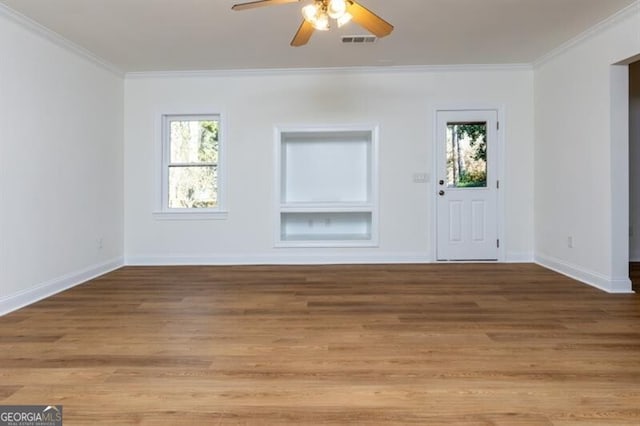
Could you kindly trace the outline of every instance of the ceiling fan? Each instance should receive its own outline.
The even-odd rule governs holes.
[[[297,47],[307,44],[315,30],[325,31],[330,28],[331,19],[335,20],[340,27],[352,20],[379,38],[389,35],[395,29],[392,25],[354,0],[314,0],[302,9],[303,21],[291,42],[291,46]],[[236,4],[231,9],[238,11],[267,6],[298,2],[302,0],[258,0],[244,3]]]

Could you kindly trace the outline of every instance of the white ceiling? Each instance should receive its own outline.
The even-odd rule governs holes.
[[[230,10],[236,0],[0,0],[3,4],[61,35],[125,72],[146,71],[340,67],[359,66],[404,65],[509,64],[531,63],[550,51],[634,2],[634,0],[358,0],[362,4],[393,24],[396,30],[389,36],[371,45],[342,45],[340,35],[366,34],[365,30],[352,23],[343,28],[321,33],[316,32],[307,46],[294,48],[288,45],[302,20],[300,8],[311,0],[238,12]]]

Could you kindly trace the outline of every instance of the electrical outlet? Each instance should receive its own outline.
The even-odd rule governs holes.
[[[567,244],[568,248],[573,248],[573,243],[574,245],[573,238],[572,236],[568,236],[567,240]]]
[[[98,250],[102,250],[104,245],[103,237],[99,237],[97,241],[97,246]]]

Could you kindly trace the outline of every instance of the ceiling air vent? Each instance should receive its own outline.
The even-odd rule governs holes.
[[[374,43],[377,39],[377,37],[373,35],[352,35],[350,36],[342,36],[342,43],[349,44],[365,44]]]

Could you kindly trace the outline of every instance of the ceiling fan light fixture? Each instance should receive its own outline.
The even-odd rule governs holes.
[[[302,14],[305,20],[311,23],[313,23],[313,21],[316,17],[319,11],[317,6],[315,5],[317,4],[310,4],[302,8]]]
[[[327,12],[330,17],[337,20],[341,18],[341,17],[345,15],[347,9],[347,5],[345,0],[329,0],[327,7]]]
[[[329,22],[329,17],[326,12],[321,11],[321,12],[317,14],[313,21],[311,23],[316,30],[323,31],[328,31],[330,27]]]
[[[346,0],[316,0],[312,3],[302,8],[302,14],[305,20],[311,24],[316,30],[325,31],[329,30],[331,18],[332,19],[336,20],[338,27],[341,27],[347,23],[352,19],[352,15],[347,12],[347,7],[348,5]]]
[[[304,18],[290,44],[294,47],[302,46],[307,44],[315,30],[324,31],[329,30],[333,20],[337,22],[335,26],[342,27],[352,20],[357,24],[377,37],[385,37],[393,31],[395,27],[365,7],[359,4],[359,0],[306,0],[307,5],[301,8],[301,12]],[[303,0],[253,0],[231,6],[233,10],[247,10],[267,6],[300,2]]]
[[[345,12],[342,16],[336,19],[339,28],[343,26],[352,20],[352,18],[353,18],[351,14]]]
[[[324,3],[315,1],[313,4],[310,4],[302,8],[302,14],[305,20],[311,24],[315,29],[321,31],[325,31],[329,30],[330,26],[330,19],[328,14]]]

